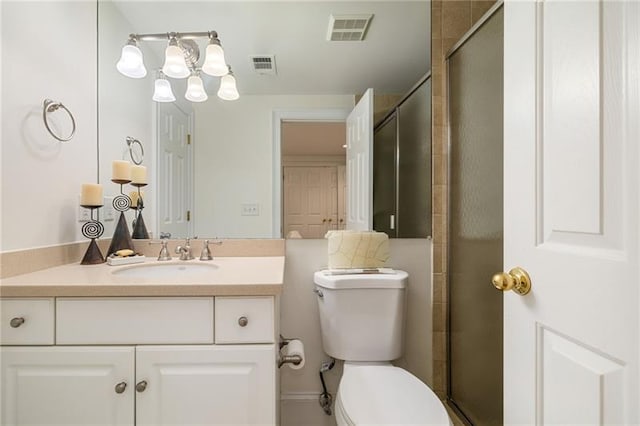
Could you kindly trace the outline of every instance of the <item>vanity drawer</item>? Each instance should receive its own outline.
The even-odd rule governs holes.
[[[56,344],[213,344],[213,297],[162,297],[156,298],[133,297],[129,298],[56,298]]]
[[[0,300],[0,344],[5,345],[54,345],[54,298],[36,298],[20,299],[6,298]]]
[[[263,297],[215,297],[215,344],[248,343],[274,343],[274,300],[270,295]]]

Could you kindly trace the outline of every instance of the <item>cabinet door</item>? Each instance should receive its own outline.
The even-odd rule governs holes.
[[[160,346],[138,347],[136,351],[136,378],[138,392],[136,398],[136,425],[244,425],[255,424],[268,425],[275,424],[275,345],[230,345],[226,346]],[[146,385],[142,391],[142,381]]]
[[[1,349],[1,382],[2,396],[1,425],[134,425],[134,393],[132,381],[134,377],[134,349],[121,347],[98,348],[80,347],[14,347]]]

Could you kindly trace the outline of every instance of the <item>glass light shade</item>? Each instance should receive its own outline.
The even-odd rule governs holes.
[[[174,102],[176,99],[174,95],[169,81],[163,78],[159,78],[155,80],[154,93],[152,99],[157,102]]]
[[[221,77],[220,87],[217,93],[218,97],[224,100],[235,100],[239,98],[239,94],[237,90],[235,77],[231,73]]]
[[[117,70],[124,75],[131,78],[142,78],[146,76],[147,72],[144,65],[142,53],[138,47],[131,44],[123,46],[121,56],[116,66]]]
[[[169,45],[165,51],[165,60],[162,71],[165,75],[174,78],[186,78],[191,74],[189,69],[187,66],[182,49],[176,45]]]
[[[202,102],[207,101],[208,97],[206,92],[201,78],[197,75],[193,75],[189,77],[186,91],[185,96],[186,99],[192,102]]]
[[[209,44],[206,49],[206,54],[205,61],[202,67],[202,71],[210,75],[220,77],[226,75],[228,72],[228,67],[226,63],[223,50],[221,46],[217,44]]]

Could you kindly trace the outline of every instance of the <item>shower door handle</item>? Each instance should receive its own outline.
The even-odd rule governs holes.
[[[515,267],[507,273],[501,272],[494,275],[491,280],[494,287],[501,291],[507,291],[512,290],[518,294],[523,296],[529,293],[531,286],[531,280],[529,274],[523,269],[519,267]]]

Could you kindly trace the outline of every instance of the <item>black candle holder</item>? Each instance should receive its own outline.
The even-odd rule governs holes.
[[[119,211],[120,215],[106,256],[108,256],[122,249],[129,249],[133,250],[133,242],[126,221],[124,213],[126,211],[131,207],[131,200],[123,191],[123,185],[130,183],[130,180],[116,179],[112,179],[112,182],[120,185],[120,195],[115,196],[112,204],[115,210]]]
[[[89,245],[81,262],[82,265],[87,265],[100,264],[105,262],[105,259],[100,250],[96,242],[96,239],[101,237],[104,231],[104,227],[102,223],[94,218],[94,211],[102,206],[98,206],[80,205],[84,208],[90,209],[90,216],[91,218],[88,222],[84,223],[81,229],[83,236],[91,240]]]
[[[142,211],[144,208],[144,203],[141,192],[141,188],[147,185],[146,183],[131,183],[131,185],[137,188],[138,196],[136,206],[132,205],[131,208],[136,210],[135,218],[133,222],[133,228],[132,239],[149,239],[149,235],[145,225],[144,220],[142,215]]]

